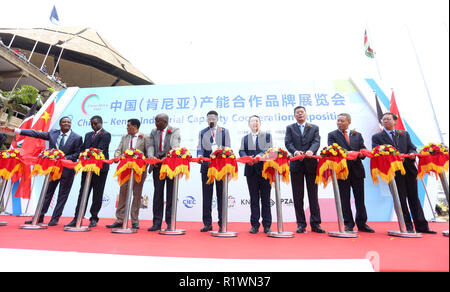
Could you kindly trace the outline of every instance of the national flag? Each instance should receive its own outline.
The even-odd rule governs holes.
[[[51,13],[50,18],[49,18],[51,22],[55,25],[59,25],[60,24],[59,19],[59,18],[55,5],[54,5],[52,10]]]
[[[395,129],[401,130],[405,131],[406,129],[403,122],[398,109],[393,90],[392,92],[390,104],[390,107],[389,111],[397,116],[398,119],[395,126]]]
[[[374,58],[374,54],[375,54],[373,50],[370,46],[370,44],[367,33],[367,30],[365,30],[364,37],[364,41],[365,55],[370,58]]]
[[[383,117],[383,112],[380,105],[379,100],[376,93],[375,94],[376,108],[377,116],[379,124],[380,130],[384,129],[383,128],[382,124],[381,126],[381,121]]]
[[[22,142],[21,152],[23,156],[29,156],[36,157],[41,151],[45,149],[45,140],[29,137],[25,137]],[[36,121],[32,127],[32,129],[37,131],[46,132],[49,130],[55,106],[55,98],[53,101],[47,106],[43,112]],[[31,177],[22,177],[18,188],[14,195],[16,197],[20,198],[29,199],[31,195]]]
[[[37,110],[38,101],[36,101],[32,106],[26,115],[19,127],[19,129],[31,129],[33,121],[34,116]],[[16,134],[11,143],[11,148],[21,148],[23,141],[25,138],[25,136],[22,136],[18,134]]]

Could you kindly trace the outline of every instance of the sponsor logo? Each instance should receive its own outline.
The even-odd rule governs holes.
[[[100,97],[96,94],[88,94],[83,100],[81,106],[81,110],[84,115],[88,117],[99,113],[106,108],[108,108],[108,104],[101,104],[100,101]]]
[[[196,205],[196,201],[194,197],[192,196],[186,196],[184,200],[182,201],[183,205],[187,208],[192,208]]]

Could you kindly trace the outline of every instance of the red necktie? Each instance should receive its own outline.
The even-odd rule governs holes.
[[[349,137],[347,133],[347,131],[343,131],[345,139],[348,145],[350,145],[349,141]]]
[[[162,152],[162,143],[163,135],[163,131],[160,131],[160,139],[159,148],[159,152]]]

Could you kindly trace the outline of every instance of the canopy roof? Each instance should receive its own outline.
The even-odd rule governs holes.
[[[58,57],[63,47],[62,59],[94,67],[102,71],[115,76],[134,85],[154,84],[151,80],[138,70],[103,38],[94,30],[90,28],[68,27],[62,27],[57,29],[47,28],[19,29],[11,28],[0,29],[0,36],[3,40],[4,45],[9,43],[15,34],[15,37],[12,46],[31,51],[38,40],[38,43],[34,51],[45,55],[51,45],[50,55]]]

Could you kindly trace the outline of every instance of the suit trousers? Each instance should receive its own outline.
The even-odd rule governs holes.
[[[270,204],[270,198],[271,186],[269,180],[264,179],[261,175],[253,175],[247,176],[247,183],[249,191],[250,197],[250,207],[251,211],[250,222],[252,227],[259,228],[260,226],[259,220],[262,216],[262,224],[264,228],[270,228],[272,222],[272,218]],[[260,200],[261,202],[261,209],[260,206]]]
[[[141,203],[141,199],[143,186],[146,178],[146,170],[142,173],[142,178],[140,184],[133,180],[133,197],[131,207],[130,215],[132,223],[138,223],[139,212]],[[128,188],[129,181],[125,182],[120,188],[118,207],[117,206],[116,212],[117,222],[122,224],[124,219],[125,213],[125,207],[127,198]]]
[[[93,191],[92,203],[90,210],[91,216],[90,221],[98,221],[99,219],[98,214],[102,206],[103,195],[106,181],[108,173],[108,171],[100,171],[100,175],[96,175],[95,173],[92,173],[92,177],[87,199],[86,204],[88,202],[91,191]],[[81,203],[82,196],[85,184],[86,176],[86,172],[83,172],[81,181],[81,185],[74,217],[77,219]]]
[[[52,219],[57,220],[61,217],[64,208],[66,203],[73,183],[74,177],[75,172],[72,170],[64,168],[62,175],[60,179],[55,181],[51,181],[48,186],[43,205],[41,212],[41,217],[43,217],[48,210],[52,201],[55,191],[59,184],[59,190],[56,205],[53,212]]]
[[[212,214],[211,216],[212,208],[212,200],[214,184],[216,185],[217,211],[218,209],[218,224],[220,228],[222,225],[222,208],[223,186],[223,181],[216,181],[211,184],[205,184],[208,180],[207,173],[202,172],[202,200],[203,198],[202,207],[202,219],[205,226],[212,226]]]
[[[291,181],[296,218],[298,227],[302,227],[306,228],[307,225],[304,210],[304,190],[305,178],[308,195],[310,211],[310,223],[312,227],[316,227],[321,224],[321,220],[319,204],[318,199],[318,186],[315,182],[316,174],[305,172],[305,167],[301,167],[298,172],[291,172]]]
[[[160,180],[160,175],[161,165],[154,167],[153,172],[154,191],[153,204],[153,226],[161,226],[163,218],[164,206],[164,187],[166,184],[166,203],[165,214],[166,222],[168,227],[170,227],[171,218],[172,202],[173,184],[174,180],[167,178],[163,180]]]
[[[338,180],[338,183],[341,201],[342,213],[343,211],[344,225],[347,227],[353,228],[355,225],[355,220],[357,226],[364,226],[367,221],[367,214],[365,206],[364,193],[364,178],[355,178],[353,175],[349,174],[347,180]],[[353,194],[355,199],[355,206],[356,210],[355,219],[354,221],[351,205],[351,189],[353,190]]]
[[[411,173],[407,170],[405,175],[401,175],[400,171],[396,172],[395,180],[397,185],[398,193],[401,206],[405,222],[406,228],[409,230],[413,230],[413,226],[411,216],[414,221],[414,225],[417,231],[425,230],[429,230],[428,223],[425,218],[421,204],[418,195],[417,179],[415,174]]]

